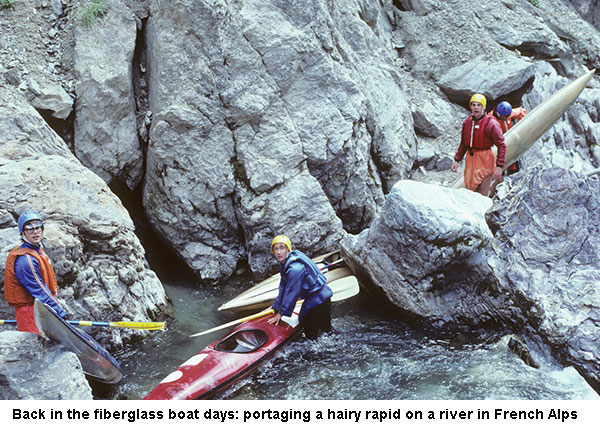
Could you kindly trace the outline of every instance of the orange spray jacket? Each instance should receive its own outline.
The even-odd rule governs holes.
[[[494,110],[487,114],[494,117],[497,120],[501,127],[503,134],[506,134],[507,131],[512,128],[515,123],[524,118],[527,112],[524,108],[513,108],[510,116],[506,120],[502,120],[494,115]]]

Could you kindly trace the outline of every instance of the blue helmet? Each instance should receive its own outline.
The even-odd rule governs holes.
[[[512,112],[512,108],[511,104],[505,101],[501,101],[496,108],[496,111],[499,116],[510,116]]]
[[[27,210],[20,215],[18,219],[18,225],[19,233],[22,234],[23,232],[24,225],[29,222],[35,220],[39,220],[43,222],[43,221],[40,215],[36,212],[32,210]]]

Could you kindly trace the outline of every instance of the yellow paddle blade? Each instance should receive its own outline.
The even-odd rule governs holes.
[[[334,302],[342,301],[355,296],[359,294],[360,290],[358,281],[356,277],[352,275],[339,279],[328,283],[328,284],[332,290],[333,294],[331,301]]]
[[[165,322],[110,322],[109,325],[110,327],[123,328],[135,329],[142,330],[165,330]]]

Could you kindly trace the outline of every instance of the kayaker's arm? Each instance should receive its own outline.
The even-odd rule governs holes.
[[[18,256],[15,262],[15,275],[20,284],[30,293],[32,297],[37,298],[43,303],[48,304],[61,318],[65,318],[66,313],[60,306],[57,299],[48,288],[44,282],[41,273],[40,266],[37,260],[28,255]]]
[[[290,265],[285,276],[280,284],[278,296],[272,306],[274,311],[282,316],[288,317],[292,315],[297,301],[300,297],[305,276],[306,270],[302,263],[297,262]]]

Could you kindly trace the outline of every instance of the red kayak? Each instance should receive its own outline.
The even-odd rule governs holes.
[[[300,326],[296,317],[285,322],[281,321],[278,325],[267,324],[267,320],[275,314],[270,314],[241,324],[226,336],[210,345],[186,361],[176,370],[163,379],[144,399],[165,400],[206,399],[213,397],[241,379],[247,376],[263,362],[273,356],[276,351],[282,348],[294,339],[299,334]]]

